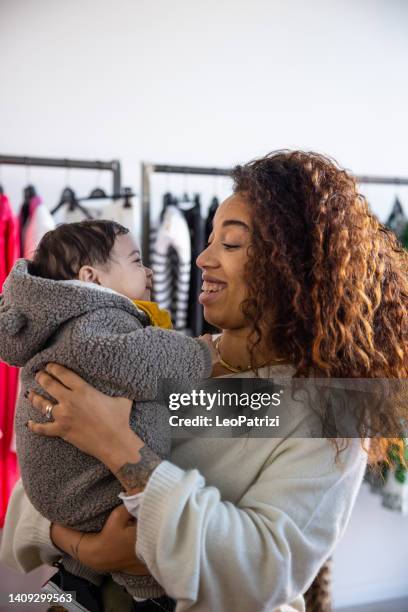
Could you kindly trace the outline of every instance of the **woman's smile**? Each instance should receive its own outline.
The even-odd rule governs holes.
[[[204,305],[211,303],[217,300],[220,296],[227,286],[225,283],[223,284],[208,283],[204,282],[202,286],[202,292],[199,296],[199,302]]]
[[[199,302],[204,305],[212,302],[216,300],[222,292],[227,286],[226,282],[214,277],[209,275],[204,272],[203,275],[202,292],[199,297]]]

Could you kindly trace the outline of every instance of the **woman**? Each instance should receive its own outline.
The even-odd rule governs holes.
[[[128,427],[130,401],[105,397],[72,373],[54,364],[38,375],[39,384],[56,400],[51,424],[28,424],[34,433],[59,436],[105,463],[122,483],[126,493],[125,503],[132,514],[138,514],[137,534],[122,509],[116,509],[100,534],[80,534],[53,524],[51,531],[53,543],[98,571],[117,570],[153,574],[171,598],[177,601],[176,611],[304,610],[303,594],[344,531],[361,482],[367,459],[364,443],[365,430],[360,420],[361,438],[346,441],[295,437],[301,423],[292,423],[295,436],[269,439],[190,439],[177,441],[170,461],[160,461]],[[234,170],[235,193],[218,208],[207,248],[196,260],[203,272],[203,292],[200,297],[206,320],[223,330],[217,345],[220,357],[219,374],[271,377],[407,377],[408,363],[406,318],[407,302],[406,257],[391,234],[372,216],[352,177],[321,155],[299,152],[276,152]],[[57,553],[49,536],[50,525],[35,512],[19,488],[14,494],[8,516],[19,517],[16,530],[10,525],[5,540],[14,535],[14,551],[2,553],[28,570],[48,553]],[[378,424],[371,414],[374,432],[390,437],[400,417],[395,407]],[[32,403],[45,414],[48,401],[32,394]],[[377,442],[370,447],[373,455],[384,448]]]

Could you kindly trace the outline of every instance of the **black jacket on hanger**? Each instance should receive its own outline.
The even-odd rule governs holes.
[[[208,240],[210,235],[212,231],[213,221],[216,211],[219,205],[219,201],[217,197],[213,197],[207,216],[204,223],[204,232],[205,244],[203,248],[208,244]],[[201,334],[213,334],[218,332],[219,330],[214,327],[204,319],[203,310],[201,310],[202,330]]]
[[[188,317],[188,322],[187,326],[192,332],[193,336],[202,335],[203,323],[202,307],[198,300],[199,295],[201,291],[201,271],[196,264],[196,259],[203,249],[205,245],[204,224],[201,214],[201,206],[199,194],[195,194],[193,201],[193,205],[189,208],[183,208],[182,202],[179,207],[186,219],[189,227],[191,240],[191,268],[189,298]]]

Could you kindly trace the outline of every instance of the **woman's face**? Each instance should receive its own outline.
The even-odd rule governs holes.
[[[250,208],[241,195],[235,194],[224,201],[218,208],[213,221],[213,230],[209,238],[207,248],[198,256],[196,263],[202,270],[203,285],[199,300],[204,308],[204,317],[211,324],[222,329],[235,329],[245,327],[245,319],[240,309],[241,302],[247,297],[244,276],[244,270],[248,257],[248,248],[250,244],[251,230]]]

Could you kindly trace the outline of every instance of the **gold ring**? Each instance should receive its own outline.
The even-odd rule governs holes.
[[[48,420],[52,420],[52,411],[54,406],[50,403],[46,406],[45,411],[45,415],[47,419]]]

